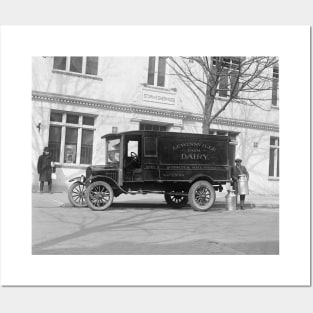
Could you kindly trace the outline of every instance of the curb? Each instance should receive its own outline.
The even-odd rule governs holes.
[[[249,209],[258,208],[264,208],[279,209],[279,204],[273,203],[275,204],[265,203],[245,203],[245,208]],[[225,203],[215,203],[213,207],[221,208],[225,208]]]

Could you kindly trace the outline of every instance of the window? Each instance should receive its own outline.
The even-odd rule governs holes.
[[[93,75],[97,75],[98,71],[98,57],[87,57],[86,62],[86,74]]]
[[[94,130],[82,129],[82,137],[81,150],[80,163],[83,164],[89,164],[93,162],[91,162],[92,156],[93,144]]]
[[[48,145],[51,152],[52,157],[53,161],[58,162],[60,162],[60,158],[61,140],[61,135],[62,127],[58,126],[50,126],[49,133],[49,141]]]
[[[73,164],[77,165],[82,164],[92,164],[94,129],[95,116],[83,115],[76,113],[63,112],[55,111],[51,111],[50,116],[49,141],[48,144],[52,154],[53,160],[62,164]]]
[[[140,128],[139,128],[140,130],[151,131],[167,131],[167,127],[164,125],[153,124],[145,123],[140,123]]]
[[[54,69],[65,70],[66,70],[66,57],[54,57],[54,61],[53,66]]]
[[[277,64],[273,69],[273,73],[272,90],[272,106],[278,107],[278,91],[279,73],[279,68]]]
[[[85,57],[79,56],[73,56],[69,57],[54,57],[53,64],[53,69],[56,70],[60,70],[69,72],[74,73],[91,75],[95,76],[98,75],[98,57],[93,57],[89,56]]]
[[[218,92],[220,97],[237,96],[239,87],[239,73],[241,60],[240,57],[212,57],[212,63],[213,67],[218,69],[220,75],[220,79],[218,87]]]
[[[157,156],[157,146],[156,142],[157,138],[155,137],[145,137],[144,140],[144,155],[147,156]]]
[[[165,85],[166,65],[166,57],[149,57],[148,74],[148,85],[156,85],[162,87],[166,86]]]
[[[71,57],[70,60],[70,72],[73,72],[82,73],[83,57]]]
[[[269,176],[278,178],[279,176],[279,137],[272,137],[271,135],[270,139],[270,143],[269,162]]]

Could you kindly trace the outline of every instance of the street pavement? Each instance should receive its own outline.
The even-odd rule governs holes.
[[[181,209],[173,209],[166,204],[163,195],[150,194],[146,195],[123,195],[114,199],[114,203],[108,210],[99,212],[93,211],[87,207],[81,208],[72,207],[67,199],[67,193],[62,193],[45,194],[33,193],[32,228],[33,254],[80,255],[180,255],[195,255],[216,254],[225,255],[248,254],[279,254],[279,200],[277,196],[265,196],[253,194],[247,196],[246,210],[225,211],[225,193],[217,193],[217,199],[215,205],[207,212],[195,212],[188,206]]]

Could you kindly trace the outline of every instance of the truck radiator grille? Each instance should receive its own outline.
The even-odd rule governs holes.
[[[117,182],[118,178],[117,176],[117,172],[115,171],[109,171],[105,173],[105,177],[106,176],[112,179]]]

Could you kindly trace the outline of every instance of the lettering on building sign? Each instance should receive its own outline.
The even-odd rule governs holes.
[[[170,95],[172,94],[164,95],[164,93],[160,93],[149,91],[143,91],[143,101],[154,102],[166,104],[173,105],[175,104],[175,96]]]

